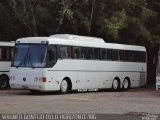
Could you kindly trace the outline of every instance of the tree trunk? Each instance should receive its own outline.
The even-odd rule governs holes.
[[[34,13],[33,7],[30,0],[21,0],[21,3],[19,3],[15,0],[8,0],[10,6],[14,13],[16,18],[17,18],[17,20],[23,24],[24,24],[25,27],[27,31],[29,36],[37,36],[38,32],[37,34],[37,25]],[[21,4],[23,9],[22,10],[22,12],[19,12],[19,8],[20,9],[17,4]]]
[[[31,21],[32,35],[34,36],[38,36],[37,29],[37,25],[34,13],[33,7],[30,0],[28,0],[29,7],[29,11],[31,16]]]
[[[155,48],[147,47],[147,87],[155,87],[156,81],[156,72],[157,60],[158,48],[154,47]]]

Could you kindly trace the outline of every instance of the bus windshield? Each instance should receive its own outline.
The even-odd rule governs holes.
[[[31,68],[40,67],[45,67],[46,63],[45,60],[46,56],[47,46],[46,44],[17,44],[16,47],[15,55],[15,59],[13,60],[12,65],[14,67],[33,67]]]

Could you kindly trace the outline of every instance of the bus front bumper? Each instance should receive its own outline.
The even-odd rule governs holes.
[[[59,87],[57,85],[50,87],[48,87],[48,86],[44,84],[45,85],[29,85],[15,84],[16,83],[12,84],[14,83],[10,84],[10,87],[14,89],[21,89],[25,90],[23,89],[28,90],[33,90],[46,91],[55,91],[59,90]]]

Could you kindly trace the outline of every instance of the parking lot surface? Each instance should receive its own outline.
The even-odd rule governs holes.
[[[115,92],[108,90],[104,91],[90,92],[74,92],[64,95],[62,95],[57,92],[45,92],[40,94],[34,95],[36,94],[31,94],[30,91],[26,90],[1,90],[0,93],[0,113],[90,113],[111,114],[141,114],[145,113],[154,114],[160,114],[160,91],[156,91],[155,89],[139,88],[135,88],[137,89],[131,89],[128,91],[123,91]]]

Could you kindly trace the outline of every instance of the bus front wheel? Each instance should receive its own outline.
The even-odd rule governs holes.
[[[4,89],[8,87],[9,87],[9,78],[6,76],[2,75],[1,77],[0,75],[0,89]]]
[[[62,81],[60,85],[60,91],[62,94],[66,94],[67,93],[69,89],[69,85],[67,80],[66,79],[62,80]]]
[[[112,83],[112,89],[115,91],[119,90],[119,86],[120,86],[118,79],[114,79]]]

